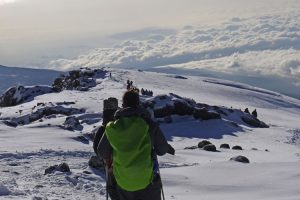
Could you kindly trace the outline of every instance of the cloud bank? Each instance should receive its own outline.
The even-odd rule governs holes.
[[[67,70],[82,67],[95,67],[104,66],[128,68],[153,68],[162,66],[197,69],[204,69],[228,73],[246,74],[253,75],[267,75],[285,77],[294,80],[296,85],[300,83],[300,12],[293,12],[274,15],[246,18],[234,18],[226,23],[214,26],[188,26],[169,35],[156,33],[148,35],[138,40],[128,40],[111,48],[101,48],[95,49],[84,55],[79,56],[74,60],[62,59],[53,61],[49,63],[50,68]]]

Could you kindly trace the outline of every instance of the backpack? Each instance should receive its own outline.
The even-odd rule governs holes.
[[[123,189],[127,191],[135,191],[143,189],[147,187],[151,182],[153,178],[153,162],[151,154],[152,148],[151,139],[149,133],[149,126],[147,122],[141,117],[135,116],[129,117],[123,117],[113,122],[110,122],[106,127],[105,133],[110,144],[111,144],[113,151],[113,171],[117,184]]]

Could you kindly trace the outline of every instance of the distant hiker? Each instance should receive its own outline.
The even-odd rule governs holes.
[[[129,80],[127,80],[127,90],[133,89],[132,88],[132,86],[133,82]]]
[[[147,110],[139,106],[139,94],[130,89],[123,96],[123,108],[119,110],[115,113],[115,121],[107,124],[104,134],[97,149],[100,156],[104,158],[106,164],[113,168],[113,173],[117,183],[117,189],[120,200],[161,200],[161,191],[162,185],[160,177],[157,171],[158,166],[157,162],[156,155],[163,155],[167,153],[174,155],[175,151],[167,142],[159,127],[155,122],[151,120],[150,115]]]
[[[111,77],[109,78],[112,78],[112,74],[111,71],[109,76]]]
[[[93,143],[93,147],[94,151],[97,155],[99,159],[104,159],[98,153],[97,148],[103,135],[105,131],[105,128],[108,123],[112,121],[114,121],[114,115],[118,107],[118,103],[117,99],[113,98],[111,98],[104,100],[103,116],[103,120],[102,124],[98,129],[95,135]],[[107,191],[111,199],[112,200],[119,200],[119,196],[117,194],[116,182],[113,176],[112,172],[110,173],[108,173],[108,175],[107,180],[108,178],[107,185]]]
[[[247,107],[244,111],[246,113],[250,114],[249,110],[248,109]]]
[[[257,117],[257,113],[256,108],[253,112],[252,110],[252,114],[256,119]]]

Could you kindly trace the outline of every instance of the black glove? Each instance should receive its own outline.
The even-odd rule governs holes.
[[[175,149],[169,144],[168,152],[166,153],[173,155],[175,155]]]

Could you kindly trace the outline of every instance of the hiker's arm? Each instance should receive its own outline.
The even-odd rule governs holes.
[[[100,126],[96,132],[93,143],[93,148],[95,153],[98,155],[98,153],[97,149],[100,141],[102,137],[105,130],[106,129],[102,126]]]
[[[107,160],[110,159],[111,159],[112,152],[112,148],[106,136],[106,134],[103,134],[103,135],[97,148],[98,155],[102,157],[102,158]]]
[[[155,151],[156,154],[160,156],[165,154],[168,153],[174,155],[175,153],[175,151],[173,147],[169,144],[168,143],[166,139],[158,125],[156,123],[152,122],[151,126],[152,132],[151,134],[153,138],[153,144]]]

